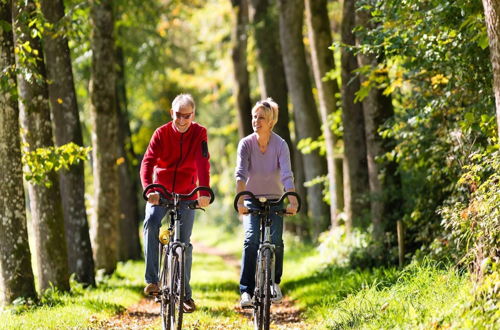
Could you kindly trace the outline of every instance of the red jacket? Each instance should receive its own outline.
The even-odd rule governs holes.
[[[190,193],[197,185],[209,187],[210,182],[210,173],[209,154],[207,144],[207,129],[194,121],[185,133],[178,132],[173,125],[172,121],[156,129],[151,139],[141,164],[140,174],[143,188],[152,183],[161,183],[168,191],[183,194]],[[209,195],[205,192],[201,192],[202,195]],[[192,199],[196,199],[195,195]]]

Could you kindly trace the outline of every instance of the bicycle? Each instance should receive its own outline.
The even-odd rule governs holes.
[[[180,217],[179,213],[180,201],[189,199],[200,191],[207,191],[210,195],[210,205],[214,199],[214,192],[208,187],[196,187],[190,194],[180,194],[168,192],[164,186],[160,184],[150,184],[145,189],[143,193],[143,198],[147,201],[148,192],[153,189],[160,194],[160,200],[159,205],[168,209],[168,213],[170,220],[167,237],[161,237],[165,233],[160,233],[159,242],[159,292],[154,299],[161,304],[162,329],[175,329],[180,330],[182,326],[184,297],[185,291],[185,254],[186,244],[180,241]],[[188,205],[191,209],[203,209],[199,207],[196,200]]]
[[[245,308],[253,308],[253,317],[255,329],[259,330],[264,329],[269,329],[270,323],[270,308],[272,296],[275,296],[274,290],[275,270],[275,245],[271,243],[271,227],[272,221],[271,216],[271,207],[280,205],[287,196],[296,196],[298,204],[297,213],[300,209],[301,204],[299,195],[294,192],[286,192],[277,200],[269,200],[264,197],[257,198],[251,191],[242,191],[235,196],[234,203],[234,208],[238,213],[238,202],[241,197],[246,195],[250,201],[258,205],[258,209],[249,209],[248,214],[257,215],[260,219],[260,239],[257,258],[255,277],[255,286],[252,306]],[[273,212],[280,216],[287,215],[285,208]]]

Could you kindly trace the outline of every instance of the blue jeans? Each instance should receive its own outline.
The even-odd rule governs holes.
[[[167,208],[146,203],[144,226],[143,230],[144,236],[144,250],[146,267],[145,274],[145,281],[148,283],[158,283],[158,262],[159,242],[158,238],[161,221],[167,212]],[[180,241],[186,244],[185,263],[185,298],[190,299],[192,295],[190,284],[192,257],[192,246],[190,241],[194,220],[194,210],[188,208],[187,204],[193,201],[180,201]],[[166,221],[170,221],[169,217]]]
[[[244,236],[245,234],[242,257],[242,263],[239,288],[241,293],[246,292],[252,295],[255,287],[255,280],[256,262],[260,239],[260,220],[258,216],[252,215],[245,215],[243,218]],[[282,237],[283,233],[283,217],[273,214],[271,216],[272,221],[271,230],[271,242],[276,246],[275,253],[275,283],[280,283],[283,270],[283,262],[284,246]],[[257,207],[253,204],[245,200],[245,206],[252,209]],[[273,210],[282,209],[284,205],[280,205],[270,209]]]

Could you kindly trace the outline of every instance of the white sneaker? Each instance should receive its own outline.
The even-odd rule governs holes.
[[[282,302],[283,296],[280,288],[278,284],[276,283],[275,282],[271,288],[272,296],[271,300],[272,302],[278,304]]]
[[[241,307],[244,308],[250,307],[253,305],[251,296],[247,292],[243,292],[245,293],[242,293],[240,303]]]

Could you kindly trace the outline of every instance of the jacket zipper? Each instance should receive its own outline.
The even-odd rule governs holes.
[[[175,188],[176,178],[177,170],[182,160],[182,149],[183,139],[184,133],[181,133],[180,144],[180,156],[175,168],[173,181],[172,190],[173,194],[175,192]]]

